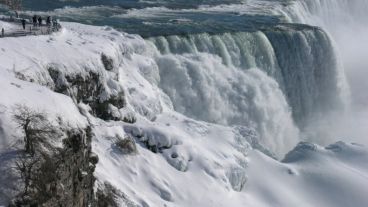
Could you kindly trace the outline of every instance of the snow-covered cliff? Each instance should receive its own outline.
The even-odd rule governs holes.
[[[261,120],[280,120],[276,125],[265,125],[265,131],[271,126],[277,131],[284,124],[293,125],[287,102],[278,83],[265,72],[255,68],[241,74],[233,68],[222,68],[220,59],[209,55],[189,56],[162,55],[151,43],[137,36],[125,34],[108,27],[97,27],[65,22],[62,31],[51,35],[0,39],[0,161],[0,171],[2,175],[0,182],[0,205],[5,205],[22,190],[22,179],[15,168],[16,155],[23,146],[21,129],[17,128],[13,115],[17,105],[22,104],[31,109],[46,114],[50,123],[62,132],[46,141],[55,149],[73,147],[78,137],[67,132],[90,129],[90,139],[79,136],[86,145],[69,158],[77,163],[84,161],[80,168],[73,170],[83,180],[88,173],[84,169],[90,164],[96,180],[93,189],[85,185],[88,190],[94,190],[97,199],[90,204],[103,206],[114,200],[120,206],[324,206],[363,206],[368,203],[367,194],[368,178],[368,152],[366,148],[355,144],[337,143],[325,148],[313,144],[301,143],[280,162],[274,158],[294,146],[298,140],[279,136],[272,140],[262,140],[256,131],[257,125],[241,126],[226,126],[195,120],[175,111],[173,98],[178,98],[185,107],[193,107],[199,116],[207,110],[203,104],[203,112],[198,106],[179,99],[191,94],[189,89],[185,92],[188,83],[194,91],[201,81],[218,87],[219,91],[210,91],[214,94],[231,91],[225,80],[236,85],[236,81],[243,83],[246,90],[252,94],[243,106],[248,106],[259,114],[254,116]],[[196,72],[195,68],[203,59],[223,73],[223,77],[209,73],[212,77],[196,73],[198,79],[182,77]],[[72,199],[85,199],[80,183],[71,186]],[[174,78],[165,76],[165,66],[172,67],[178,72]],[[232,74],[238,74],[238,80],[228,81]],[[161,90],[159,81],[164,82],[166,88]],[[268,104],[277,102],[277,110]],[[76,202],[80,206],[86,206],[84,202]],[[69,163],[72,169],[79,167]],[[183,68],[192,70],[186,73]],[[178,93],[180,86],[184,90]],[[98,161],[93,152],[98,155]]]

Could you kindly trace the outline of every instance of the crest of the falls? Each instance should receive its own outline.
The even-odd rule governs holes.
[[[283,12],[282,13],[289,21],[294,23],[298,22],[304,24],[317,25],[329,30],[333,28],[340,27],[343,25],[347,26],[361,24],[365,24],[368,22],[367,15],[368,5],[368,1],[364,0],[299,0],[297,1],[293,1],[292,4],[282,8]]]

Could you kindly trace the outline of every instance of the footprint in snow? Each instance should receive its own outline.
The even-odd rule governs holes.
[[[10,84],[18,88],[22,88],[21,85],[14,83],[12,83]]]

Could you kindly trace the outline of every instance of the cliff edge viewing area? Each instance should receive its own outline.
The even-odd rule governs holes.
[[[33,35],[45,35],[50,34],[57,31],[61,28],[60,24],[58,23],[53,22],[52,24],[33,24],[30,20],[26,19],[3,16],[0,16],[0,38],[11,37],[15,37]],[[22,20],[25,21],[24,28],[23,25]]]

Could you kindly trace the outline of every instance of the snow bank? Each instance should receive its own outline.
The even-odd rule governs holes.
[[[1,21],[0,22],[0,31],[2,28],[6,31],[13,30],[17,28],[17,26],[13,24],[7,22]]]
[[[320,146],[308,143],[301,143],[293,150],[288,154],[282,163],[276,161],[269,158],[258,152],[252,152],[250,155],[249,172],[249,180],[248,187],[245,191],[253,197],[262,202],[262,206],[300,206],[304,207],[321,206],[329,206],[333,207],[342,206],[353,206],[362,207],[367,205],[368,199],[366,196],[368,192],[367,165],[368,152],[366,147],[358,145],[339,142],[324,148]]]

